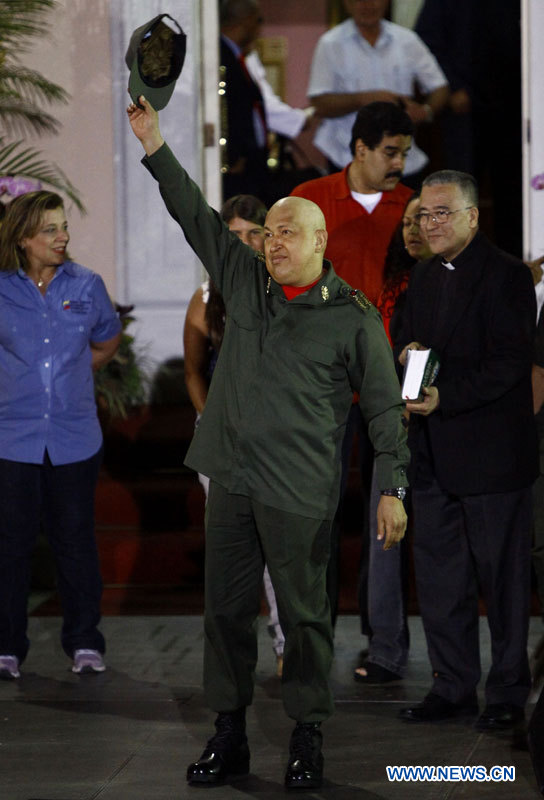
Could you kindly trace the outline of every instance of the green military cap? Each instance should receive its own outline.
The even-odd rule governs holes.
[[[157,111],[166,106],[173,92],[177,78],[181,74],[186,52],[186,35],[176,21],[169,14],[160,14],[133,31],[124,61],[130,70],[129,92],[132,99],[137,105],[139,96],[143,94]]]

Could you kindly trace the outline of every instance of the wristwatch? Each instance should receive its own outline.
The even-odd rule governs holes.
[[[398,487],[396,488],[381,490],[380,495],[391,496],[398,498],[400,500],[404,500],[406,496],[406,487]]]

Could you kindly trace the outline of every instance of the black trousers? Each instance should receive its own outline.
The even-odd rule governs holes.
[[[252,702],[257,651],[256,623],[260,608],[264,564],[266,560],[276,596],[280,624],[285,636],[282,695],[287,715],[300,722],[319,722],[332,714],[333,703],[328,681],[333,652],[332,626],[325,579],[330,546],[331,520],[323,521],[292,514],[258,503],[245,496],[228,493],[225,489],[212,481],[210,485],[206,516],[204,688],[208,705],[217,712],[231,712]]]
[[[29,645],[27,634],[27,604],[30,580],[31,555],[41,525],[52,549],[57,571],[58,588],[63,610],[62,647],[70,658],[76,649],[94,649],[105,652],[104,638],[98,629],[102,584],[94,531],[94,495],[103,450],[86,460],[53,467],[46,453],[43,465],[17,462],[0,459],[0,616],[0,654],[17,656],[21,663],[26,657]]]
[[[479,644],[479,588],[485,602],[491,638],[492,665],[485,682],[486,703],[509,703],[523,707],[527,699],[531,683],[527,653],[527,640],[530,610],[531,524],[531,488],[505,493],[461,497],[448,494],[433,480],[425,484],[417,482],[413,489],[414,533],[414,557],[418,598],[433,674],[432,691],[452,702],[460,702],[476,688],[481,676]]]

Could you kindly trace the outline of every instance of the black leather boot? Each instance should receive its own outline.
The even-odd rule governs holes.
[[[187,772],[187,781],[191,784],[220,784],[230,775],[243,775],[249,772],[250,755],[245,730],[245,707],[231,713],[220,713],[215,722],[216,733],[208,742],[199,760],[189,765]]]
[[[320,730],[320,723],[297,723],[291,737],[289,748],[289,761],[285,777],[285,788],[290,789],[302,789],[319,788],[322,783],[323,766],[324,760],[321,752],[322,742],[322,734]]]

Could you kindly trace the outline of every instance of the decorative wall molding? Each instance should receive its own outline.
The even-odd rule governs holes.
[[[544,61],[542,57],[542,42],[544,35],[544,3],[540,0],[522,0],[523,107],[523,212],[524,234],[524,258],[534,259],[544,255],[544,106],[542,99],[542,88],[544,84]]]

